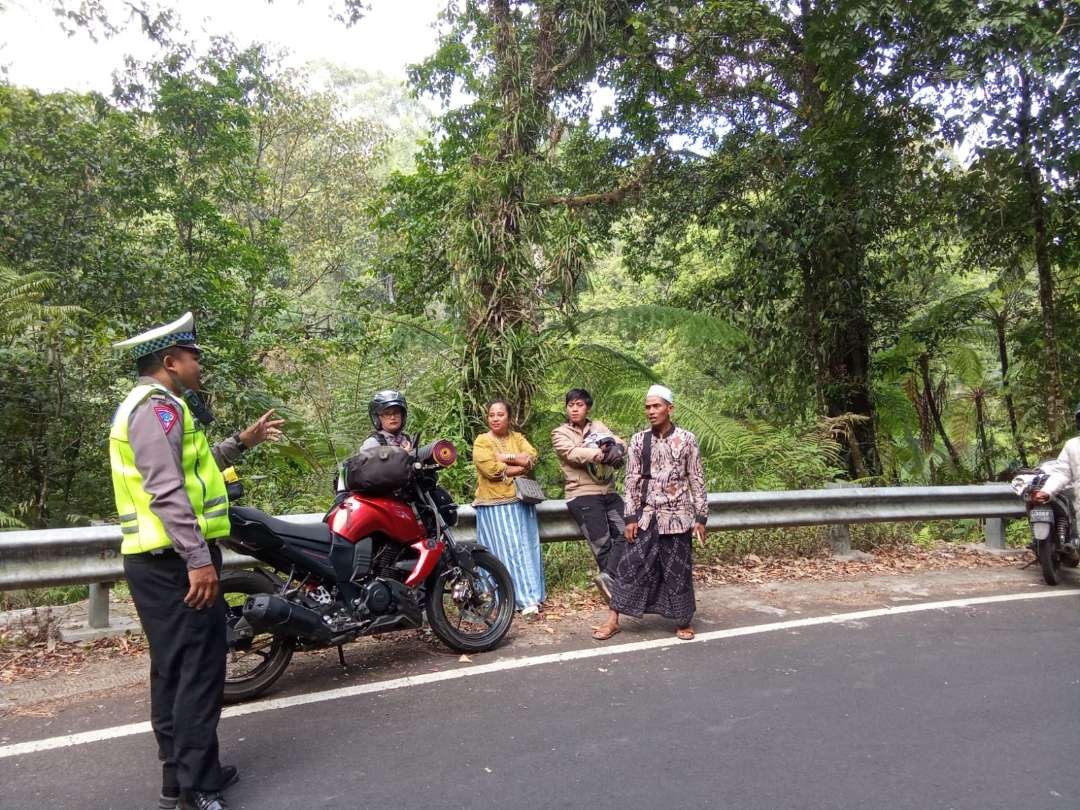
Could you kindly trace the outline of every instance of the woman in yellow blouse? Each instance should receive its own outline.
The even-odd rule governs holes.
[[[478,542],[488,548],[507,566],[514,583],[516,606],[527,619],[537,618],[546,593],[535,506],[517,500],[513,478],[528,473],[535,465],[538,453],[523,435],[511,429],[508,403],[504,400],[494,400],[487,406],[487,420],[489,431],[477,437],[473,446],[473,461],[477,470],[477,486],[475,502]]]

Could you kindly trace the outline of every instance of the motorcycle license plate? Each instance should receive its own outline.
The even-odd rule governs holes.
[[[1032,509],[1029,513],[1029,520],[1034,523],[1035,522],[1054,523],[1053,511],[1050,509]]]

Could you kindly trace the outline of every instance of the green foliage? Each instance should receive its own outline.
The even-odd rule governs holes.
[[[460,382],[471,430],[481,428],[485,402],[496,397],[508,398],[519,422],[527,421],[555,347],[550,326],[571,315],[596,249],[605,243],[613,214],[627,192],[604,192],[629,172],[612,169],[609,148],[589,130],[586,99],[599,47],[622,11],[616,4],[582,0],[570,3],[543,2],[529,5],[506,2],[448,8],[437,53],[412,71],[417,89],[447,98],[458,82],[471,97],[469,104],[446,113],[436,125],[437,140],[420,151],[414,175],[392,177],[381,205],[380,225],[394,236],[386,266],[405,307],[415,312],[443,306],[456,317],[463,352]]]
[[[412,88],[445,102],[434,121],[395,83],[322,64],[307,73],[287,70],[263,48],[216,41],[205,54],[176,43],[154,64],[130,64],[112,98],[0,86],[0,453],[19,474],[0,480],[0,527],[56,525],[112,515],[105,437],[111,413],[131,382],[131,365],[109,343],[192,309],[207,353],[208,385],[223,435],[272,406],[287,418],[285,443],[254,450],[244,462],[250,502],[275,513],[320,511],[330,502],[333,473],[369,432],[367,400],[379,388],[401,388],[410,400],[409,432],[454,440],[463,458],[442,480],[460,500],[469,500],[476,482],[467,456],[489,397],[506,396],[542,458],[536,476],[553,497],[562,483],[549,438],[570,386],[593,391],[596,415],[625,437],[643,428],[642,397],[648,383],[662,381],[677,393],[676,419],[700,437],[710,489],[814,488],[843,474],[873,483],[943,483],[990,479],[1014,460],[1034,461],[1061,437],[1061,401],[1080,398],[1080,290],[1076,241],[1077,25],[1063,25],[1052,3],[891,3],[494,0],[448,6],[436,52],[411,71]],[[708,554],[734,559],[748,550],[816,554],[823,535],[810,530],[713,537]],[[548,547],[544,551],[553,581],[582,587],[590,564],[583,547]],[[111,32],[102,5],[68,5],[73,23]],[[897,533],[866,531],[865,544],[895,542]],[[176,32],[150,17],[165,42]]]

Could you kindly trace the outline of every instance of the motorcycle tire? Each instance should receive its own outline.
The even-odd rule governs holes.
[[[498,645],[506,635],[513,620],[514,602],[513,584],[509,573],[503,564],[491,553],[481,548],[472,552],[475,565],[493,591],[491,604],[483,605],[472,589],[475,584],[474,575],[459,568],[445,568],[439,571],[430,587],[426,609],[429,625],[437,637],[453,650],[465,653],[488,651]],[[461,599],[455,599],[455,586],[469,587],[469,604],[463,606]],[[447,601],[459,613],[456,621],[447,614]],[[476,628],[476,633],[462,627],[465,623]],[[473,617],[481,621],[467,621]]]
[[[1053,539],[1049,538],[1038,543],[1038,556],[1044,579],[1047,585],[1054,586],[1058,584],[1060,580],[1059,576],[1061,563],[1060,555]]]
[[[288,666],[293,653],[292,641],[267,633],[263,633],[254,637],[250,650],[228,650],[227,657],[224,702],[230,703],[246,700],[261,694],[278,680]],[[227,623],[231,626],[241,618],[244,603],[249,595],[271,592],[274,588],[274,582],[265,575],[252,570],[232,570],[223,572],[220,582],[221,592],[226,601]],[[234,656],[246,657],[251,655],[261,658],[250,671],[238,671],[229,669],[238,659]]]

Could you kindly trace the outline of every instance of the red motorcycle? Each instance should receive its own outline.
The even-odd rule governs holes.
[[[248,699],[265,691],[284,673],[294,651],[337,647],[343,664],[341,645],[363,636],[422,627],[425,617],[435,635],[453,650],[468,653],[490,650],[502,641],[512,623],[514,604],[512,580],[504,565],[490,552],[476,543],[456,540],[451,529],[457,524],[457,504],[437,482],[438,471],[455,463],[458,453],[451,442],[443,440],[412,451],[405,460],[393,456],[401,448],[379,448],[380,455],[408,471],[387,495],[344,490],[320,525],[299,525],[249,507],[230,507],[231,537],[222,544],[265,564],[254,570],[229,570],[222,574],[221,587],[227,603],[229,656],[225,689],[225,701]]]

